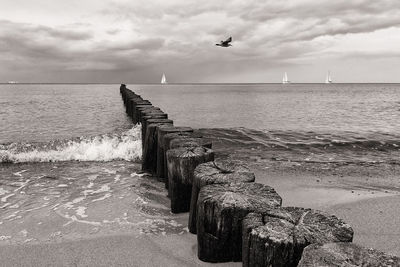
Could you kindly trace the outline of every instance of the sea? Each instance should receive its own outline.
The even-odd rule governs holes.
[[[88,221],[87,208],[89,203],[99,203],[116,197],[116,193],[132,187],[132,178],[141,181],[143,175],[140,171],[141,147],[140,125],[134,125],[125,112],[125,108],[119,92],[119,84],[0,84],[0,227],[23,221],[34,210],[46,209],[54,211],[62,218],[71,222],[77,221],[97,227],[102,224],[131,223],[133,219],[124,213],[114,220]],[[400,164],[400,84],[166,84],[128,84],[127,87],[159,107],[173,119],[175,125],[197,128],[232,128],[264,145],[281,148],[282,154],[276,156],[295,161],[374,163],[381,162],[393,164]],[[28,242],[41,239],[37,236],[29,239],[29,233],[19,228],[18,232],[0,233],[0,242]],[[137,205],[145,206],[146,200],[138,188]],[[50,234],[51,238],[57,238],[57,231]],[[175,227],[175,223],[171,220],[168,225]]]

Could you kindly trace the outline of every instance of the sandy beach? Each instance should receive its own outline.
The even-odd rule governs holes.
[[[188,218],[188,213],[176,215],[169,212],[169,202],[164,185],[151,176],[141,173],[139,164],[115,161],[111,163],[87,163],[86,179],[80,178],[80,172],[66,180],[48,178],[45,183],[42,178],[34,183],[25,185],[24,194],[20,194],[21,199],[31,204],[19,208],[15,207],[14,214],[1,214],[1,224],[0,257],[4,266],[211,266],[197,259],[196,236],[188,233],[186,225]],[[328,211],[346,220],[355,230],[354,242],[400,256],[400,216],[396,213],[400,208],[400,182],[396,176],[399,170],[396,165],[377,164],[369,166],[358,166],[350,164],[325,164],[310,162],[302,163],[277,160],[274,150],[266,145],[259,136],[244,135],[240,130],[202,129],[203,136],[213,140],[213,145],[218,157],[226,157],[247,162],[256,175],[256,181],[273,186],[282,197],[284,206],[296,206],[313,208]],[[60,168],[66,168],[63,164],[47,163],[42,165],[43,169],[55,168],[56,172],[60,173]],[[21,170],[27,167],[22,164],[6,166],[16,173],[22,175]],[[100,169],[105,174],[95,178],[90,175],[91,171],[98,173]],[[241,263],[226,263],[213,266],[241,266]],[[51,191],[50,198],[44,196]]]

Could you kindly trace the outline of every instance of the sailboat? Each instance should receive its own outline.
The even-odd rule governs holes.
[[[282,81],[283,84],[287,84],[291,82],[288,80],[288,78],[287,74],[285,71]]]
[[[167,82],[165,74],[163,73],[161,80],[161,84],[167,84]]]
[[[332,83],[331,74],[330,76],[330,71],[328,71],[325,82],[327,84],[331,84]]]

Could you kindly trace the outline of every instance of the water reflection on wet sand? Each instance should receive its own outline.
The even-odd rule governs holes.
[[[186,232],[186,222],[184,216],[174,215],[169,212],[169,203],[163,183],[158,182],[148,174],[140,173],[140,164],[123,161],[111,162],[67,162],[23,164],[3,164],[0,173],[0,244],[15,244],[41,242],[58,242],[66,240],[123,233],[142,235],[147,234],[164,235],[168,233],[181,234]]]

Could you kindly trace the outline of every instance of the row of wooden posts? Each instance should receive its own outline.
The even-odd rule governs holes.
[[[353,238],[353,229],[338,217],[314,210],[294,207],[281,207],[282,199],[274,189],[268,186],[255,182],[255,176],[244,163],[228,160],[220,160],[212,149],[212,142],[204,138],[191,128],[174,126],[173,121],[160,109],[127,88],[123,83],[120,90],[128,114],[135,124],[142,124],[142,169],[153,174],[161,181],[165,183],[171,203],[171,209],[173,213],[189,212],[188,230],[197,235],[199,260],[210,262],[242,261],[244,266],[298,266],[305,247],[311,244],[324,244],[332,242],[351,242]]]

